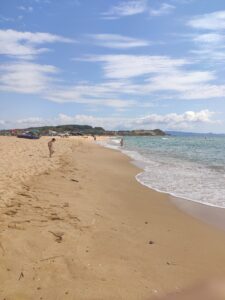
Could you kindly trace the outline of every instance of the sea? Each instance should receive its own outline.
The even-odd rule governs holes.
[[[122,152],[131,158],[133,163],[143,170],[135,177],[139,182],[144,185],[155,190],[172,195],[176,197],[190,200],[211,206],[220,207],[225,208],[225,136],[210,135],[184,136],[133,137],[133,136],[124,137],[124,146],[120,147],[120,137],[115,137],[111,138],[101,143],[105,146]]]

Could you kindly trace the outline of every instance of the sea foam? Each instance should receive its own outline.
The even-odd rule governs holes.
[[[120,138],[113,138],[101,143],[108,148],[119,150],[130,157],[136,165],[144,170],[135,177],[142,184],[158,191],[170,194],[177,197],[187,199],[205,204],[210,206],[225,207],[225,138],[211,138],[206,140],[204,137],[168,137],[164,138],[160,137],[125,137],[124,148],[120,147]]]

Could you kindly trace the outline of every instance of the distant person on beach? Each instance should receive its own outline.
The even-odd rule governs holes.
[[[124,143],[124,139],[122,137],[120,141],[120,146],[123,147]]]
[[[49,153],[49,157],[51,158],[54,152],[53,145],[56,140],[55,138],[52,138],[51,141],[48,142]]]
[[[96,141],[96,136],[94,134],[93,137],[94,141]]]

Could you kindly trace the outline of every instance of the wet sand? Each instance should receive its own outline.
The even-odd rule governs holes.
[[[45,299],[49,300],[62,299],[105,299],[152,299],[156,296],[183,289],[205,279],[225,276],[225,232],[188,215],[172,205],[168,196],[149,189],[141,185],[135,180],[135,176],[140,170],[130,163],[129,158],[119,152],[101,147],[83,139],[58,140],[54,160],[57,164],[50,162],[51,168],[49,168],[47,157],[40,158],[47,164],[45,170],[36,169],[35,176],[31,174],[19,183],[20,189],[14,189],[13,194],[2,202],[0,220],[1,228],[0,237],[0,298],[10,300]],[[26,142],[26,148],[33,147],[32,141]],[[46,139],[37,143],[40,147],[45,145]],[[38,152],[34,154],[33,161],[40,156]]]
[[[181,210],[198,219],[206,223],[216,227],[225,231],[225,209],[223,208],[206,205],[204,204],[189,200],[170,196],[170,198],[171,202],[175,205]]]

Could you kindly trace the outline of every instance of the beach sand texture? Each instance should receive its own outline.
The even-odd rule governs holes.
[[[225,233],[209,226],[183,213],[170,203],[167,196],[144,187],[135,180],[135,176],[140,170],[131,164],[128,158],[119,152],[101,147],[84,138],[58,139],[55,145],[56,154],[51,161],[48,157],[47,138],[42,138],[37,141],[24,140],[8,137],[1,137],[1,209],[0,222],[1,226],[0,237],[0,299],[13,300],[43,299],[52,300],[70,299],[111,300],[129,299],[133,300],[152,299],[156,296],[172,291],[178,291],[202,280],[213,277],[225,276]]]
[[[40,174],[56,168],[60,166],[60,161],[62,154],[67,154],[71,153],[71,145],[69,141],[65,138],[63,143],[59,143],[55,146],[57,149],[57,155],[50,159],[49,158],[47,143],[50,139],[42,137],[40,140],[31,140],[21,139],[13,137],[6,137],[0,136],[0,163],[1,167],[0,178],[0,198],[2,202],[9,200],[12,195],[21,188],[23,183],[32,176]]]

